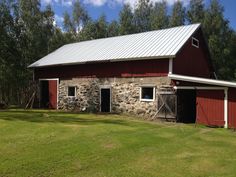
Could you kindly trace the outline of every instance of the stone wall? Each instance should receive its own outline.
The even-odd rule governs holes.
[[[166,77],[147,77],[143,78],[74,78],[71,80],[60,80],[59,88],[58,109],[71,110],[90,112],[100,112],[100,86],[110,86],[112,95],[111,108],[112,112],[117,113],[122,113],[134,115],[138,115],[144,117],[153,117],[157,110],[157,91],[155,97],[155,101],[149,102],[140,101],[140,86],[148,85],[152,85],[157,88],[164,85],[170,85],[170,80]],[[68,97],[68,86],[76,86],[76,97]]]

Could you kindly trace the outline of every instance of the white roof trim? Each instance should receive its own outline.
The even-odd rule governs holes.
[[[170,79],[189,82],[194,82],[203,84],[214,85],[226,87],[235,87],[236,89],[236,82],[232,82],[220,80],[211,79],[196,77],[181,75],[173,74],[169,74],[168,76]]]

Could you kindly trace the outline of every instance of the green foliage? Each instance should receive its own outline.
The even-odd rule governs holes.
[[[90,18],[88,15],[87,11],[85,9],[81,4],[80,1],[76,1],[73,6],[73,22],[76,26],[77,30],[79,30],[78,28],[84,27]]]
[[[7,1],[2,1],[0,4],[0,100],[2,100],[7,103],[11,101],[10,98],[14,94],[12,88],[11,90],[12,84],[8,81],[10,81],[14,82],[14,86],[16,84],[17,80],[12,74],[13,70],[15,75],[17,71],[14,71],[14,68],[19,66],[18,65],[20,64],[15,56],[19,56],[19,52],[17,49],[17,42],[15,36],[15,31],[14,20],[10,13],[11,9],[13,5],[11,2]]]
[[[49,44],[50,40],[53,35],[54,28],[53,25],[54,18],[54,14],[49,5],[45,10],[40,10],[40,2],[37,0],[28,1],[24,0],[18,1],[1,1],[0,5],[1,31],[0,41],[2,55],[1,53],[1,61],[2,72],[0,77],[3,84],[0,84],[1,89],[0,96],[0,101],[2,101],[13,104],[23,104],[28,94],[27,92],[29,84],[32,79],[32,71],[27,70],[28,65],[40,58],[48,54]]]
[[[84,28],[80,31],[79,36],[79,37],[81,41],[85,40],[89,40],[103,38],[108,37],[108,24],[106,20],[106,16],[104,14],[100,16],[98,20],[94,21],[93,20],[89,20]]]
[[[150,0],[138,0],[138,2],[137,6],[134,11],[134,15],[135,29],[136,32],[142,32],[149,31],[151,28],[151,24],[150,20],[152,4],[151,5]]]
[[[96,39],[96,34],[97,36],[96,31],[96,23],[94,21],[90,20],[80,33],[80,37],[79,35],[81,41],[88,40]]]
[[[170,18],[170,22],[169,26],[172,27],[184,25],[185,21],[185,9],[182,2],[180,1],[176,1],[173,6],[172,12]]]
[[[73,38],[72,35],[71,35],[67,33],[63,33],[60,28],[56,27],[54,31],[53,35],[49,42],[49,52],[52,52],[65,44],[67,44],[71,42],[72,40],[73,42]]]
[[[187,12],[187,19],[189,22],[190,23],[202,23],[202,22],[204,19],[205,11],[204,7],[204,3],[203,0],[191,0],[190,3],[189,8]]]
[[[95,37],[96,39],[100,38],[104,38],[107,37],[107,24],[106,17],[103,13],[99,18],[95,24],[96,24],[96,37]]]
[[[155,4],[152,10],[151,9],[150,21],[151,29],[154,30],[160,29],[167,28],[169,24],[169,19],[167,11],[167,5],[166,1],[163,0],[163,1],[155,3]]]
[[[119,30],[121,35],[123,35],[135,33],[134,17],[134,13],[133,15],[132,10],[129,4],[126,4],[122,7],[124,8],[120,11],[119,20],[120,26],[120,30]]]
[[[66,13],[65,11],[63,18],[64,16],[63,26],[64,24],[64,30],[69,33],[75,33],[76,31],[75,27],[72,20],[71,21],[70,16],[67,11]]]
[[[87,12],[83,6],[81,4],[79,0],[78,0],[74,2],[73,7],[72,14],[72,18],[66,11],[64,14],[64,23],[65,37],[67,37],[66,41],[71,42],[75,42],[80,40],[81,38],[79,33],[80,33],[83,28],[85,28],[85,27],[90,20],[91,22],[91,20]]]
[[[219,2],[218,0],[212,0],[209,7],[206,10],[203,22],[203,28],[206,38],[207,40],[208,38],[208,43],[210,51],[213,61],[214,67],[216,71],[219,78],[224,79],[233,80],[234,78],[235,66],[235,57],[236,57],[233,52],[235,50],[235,46],[232,41],[235,37],[235,33],[230,29],[228,20],[225,19],[223,14],[224,10],[222,6]]]
[[[119,26],[118,22],[114,20],[114,21],[111,22],[108,26],[107,32],[108,36],[109,37],[118,36],[119,34]]]

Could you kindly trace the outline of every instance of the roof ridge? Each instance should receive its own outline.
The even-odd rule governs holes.
[[[63,45],[62,47],[67,45],[71,45],[75,44],[88,42],[95,41],[110,39],[115,38],[125,37],[135,35],[139,35],[140,33],[140,35],[145,33],[145,34],[159,31],[168,30],[179,28],[183,27],[187,27],[197,25],[201,26],[201,23],[195,23],[193,24],[183,25],[172,27],[166,28],[155,30],[148,31],[144,32],[135,33],[131,34],[119,35],[117,36],[107,37],[95,39],[87,40],[76,42],[71,43]]]

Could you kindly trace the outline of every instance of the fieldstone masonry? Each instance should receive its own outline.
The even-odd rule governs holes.
[[[109,86],[111,89],[111,94],[112,98],[111,105],[112,112],[117,113],[122,113],[141,116],[144,117],[153,117],[157,111],[157,91],[153,102],[148,102],[140,101],[140,87],[147,85],[152,85],[156,88],[165,85],[170,85],[170,80],[166,77],[146,77],[144,78],[74,78],[70,80],[62,79],[60,80],[59,89],[58,108],[65,110],[71,110],[87,112],[100,112],[100,88],[103,86]],[[76,97],[68,97],[68,86],[76,86]]]

